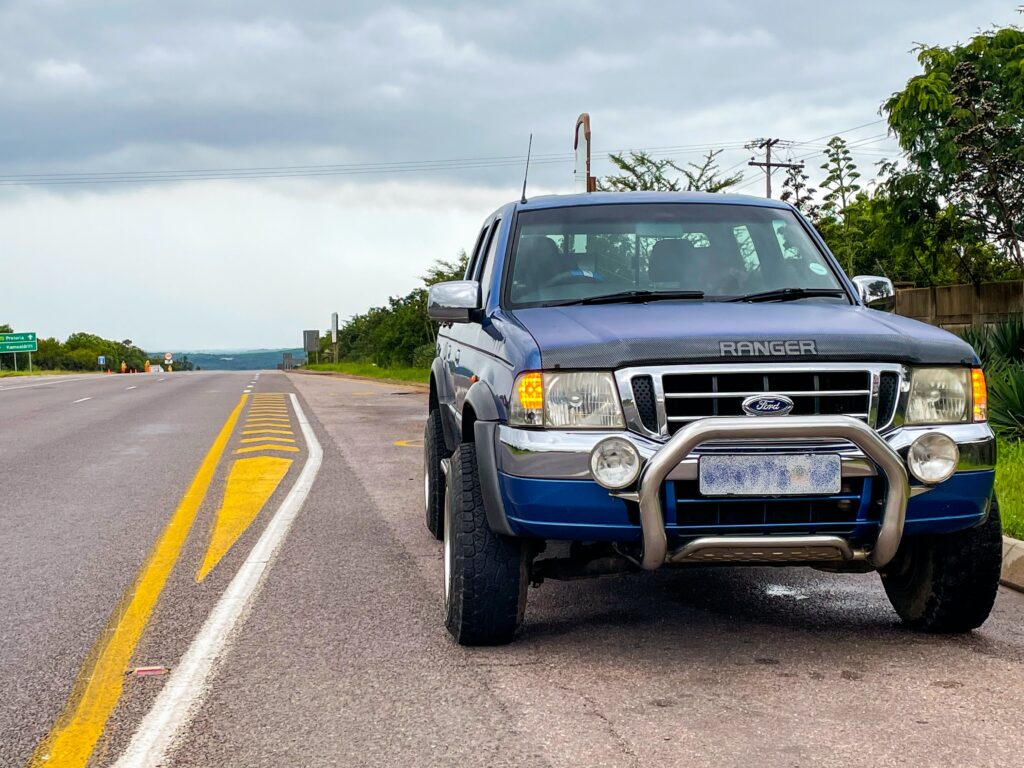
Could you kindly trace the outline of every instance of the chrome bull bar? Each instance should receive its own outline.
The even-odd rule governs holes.
[[[849,416],[738,417],[713,417],[692,422],[677,432],[648,460],[641,473],[636,492],[614,495],[639,502],[643,549],[639,563],[644,569],[653,570],[668,562],[694,561],[765,562],[785,562],[831,560],[865,560],[875,568],[882,568],[894,558],[901,541],[910,491],[907,473],[900,456],[868,424]],[[697,539],[669,554],[660,494],[662,486],[671,471],[699,445],[709,441],[737,438],[835,438],[847,440],[859,447],[884,473],[888,487],[878,536],[872,549],[854,548],[845,539],[835,536],[716,536]]]

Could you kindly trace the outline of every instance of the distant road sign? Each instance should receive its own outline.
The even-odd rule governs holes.
[[[106,365],[106,357],[103,355],[99,355],[97,359],[97,365],[102,366]]]
[[[0,353],[29,352],[33,352],[37,351],[37,337],[35,332],[29,332],[27,333],[8,333],[0,334]]]
[[[173,361],[173,354],[169,352],[166,352],[164,356],[164,360],[169,363]]]
[[[320,347],[319,345],[320,339],[320,331],[314,329],[314,330],[303,330],[304,347],[304,351],[309,352],[318,352]]]
[[[332,315],[332,326],[331,330],[332,338],[332,344],[337,344],[338,328],[338,313],[334,312]]]

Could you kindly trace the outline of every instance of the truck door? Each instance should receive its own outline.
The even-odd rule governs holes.
[[[474,375],[479,374],[482,362],[481,357],[482,353],[480,338],[482,331],[480,321],[453,325],[452,332],[453,355],[449,363],[454,390],[456,412],[460,420],[466,397]],[[480,256],[471,264],[471,268],[468,272],[468,279],[481,281],[493,271],[487,267],[494,262],[501,222],[496,218],[490,226],[480,250]],[[481,299],[487,287],[481,284]]]
[[[453,393],[452,399],[444,404],[449,410],[449,414],[457,425],[461,425],[461,412],[465,394],[459,394],[458,378],[456,373],[462,359],[461,341],[465,336],[465,329],[468,324],[457,324],[442,324],[438,332],[437,355],[442,359],[447,380],[442,390]],[[491,220],[487,220],[481,230],[468,261],[465,279],[473,279],[488,242],[488,236],[491,231]]]

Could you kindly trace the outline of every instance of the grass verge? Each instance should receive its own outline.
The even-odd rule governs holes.
[[[76,374],[97,373],[96,371],[66,370],[40,370],[36,369],[30,372],[21,370],[17,371],[12,371],[8,370],[0,371],[0,378],[47,375],[63,375]]]
[[[1004,533],[1009,536],[1024,540],[1024,442],[1014,442],[1000,441],[998,448],[998,459],[996,473],[996,491],[998,495]]]
[[[422,384],[427,384],[429,380],[430,369],[426,368],[401,367],[395,368],[383,368],[370,363],[342,362],[337,364],[326,363],[306,365],[306,369],[316,371],[327,371],[356,376],[361,376],[398,381],[404,381]]]

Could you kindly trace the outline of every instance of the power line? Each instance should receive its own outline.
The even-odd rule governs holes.
[[[143,170],[13,173],[0,175],[0,186],[53,186],[83,184],[120,184],[220,180],[299,178],[460,170],[512,167],[520,166],[525,158],[518,155],[502,155],[431,160],[384,161],[362,163],[178,169],[166,170]],[[596,154],[624,154],[628,152],[646,152],[652,154],[690,154],[718,150],[734,151],[747,146],[742,140],[714,143],[699,143],[601,151]],[[541,165],[551,165],[570,162],[574,156],[571,152],[536,154],[531,162]],[[877,120],[803,142],[788,143],[792,146],[807,146],[822,138],[848,133],[883,121]],[[728,173],[743,165],[741,161],[729,169]]]
[[[771,180],[773,169],[778,168],[786,168],[803,169],[803,163],[779,162],[772,162],[772,148],[782,143],[782,140],[777,138],[768,138],[760,141],[756,146],[757,149],[764,149],[765,153],[765,161],[762,162],[751,159],[748,163],[749,166],[761,167],[765,170],[766,188],[766,197],[771,199],[772,195]],[[783,143],[783,147],[788,146]]]

